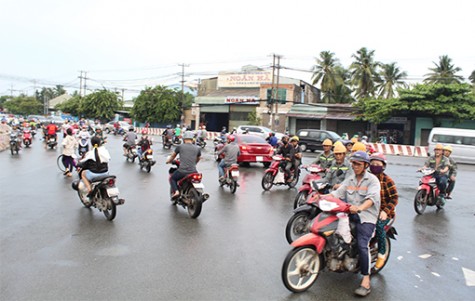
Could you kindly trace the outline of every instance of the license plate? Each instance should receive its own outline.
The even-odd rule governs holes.
[[[240,171],[235,170],[231,171],[231,173],[232,177],[239,177],[239,172]]]
[[[263,156],[256,156],[256,161],[258,162],[262,162],[263,160]]]
[[[204,189],[204,184],[202,183],[193,183],[194,188],[203,189]]]
[[[119,189],[117,187],[113,187],[111,188],[107,188],[107,193],[109,197],[118,196],[119,194]]]

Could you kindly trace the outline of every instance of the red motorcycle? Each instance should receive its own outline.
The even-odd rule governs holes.
[[[283,264],[281,276],[284,284],[287,289],[293,292],[297,293],[306,291],[317,279],[319,275],[325,268],[333,272],[344,272],[346,271],[356,273],[359,271],[359,256],[355,238],[348,246],[337,232],[339,220],[337,213],[349,213],[350,204],[344,202],[330,195],[321,196],[315,194],[318,205],[323,212],[318,215],[311,227],[311,233],[302,236],[291,244],[293,248],[286,257]],[[371,274],[375,274],[382,270],[388,261],[391,250],[391,244],[389,239],[395,239],[397,232],[391,222],[385,227],[386,235],[386,260],[384,265],[378,269],[374,268],[377,258],[378,248],[377,239],[373,237],[370,242],[371,265],[372,269]]]
[[[309,173],[303,178],[302,185],[299,187],[298,192],[294,201],[294,209],[301,206],[305,204],[308,196],[313,192],[313,189],[311,183],[316,180],[323,178],[321,174],[325,172],[325,169],[321,168],[320,165],[312,164],[308,166],[302,166],[301,169],[306,169]]]
[[[237,164],[233,164],[229,167],[227,167],[223,170],[225,171],[224,178],[220,183],[220,187],[225,186],[225,185],[229,187],[231,192],[231,193],[235,193],[237,186],[239,186],[238,182],[239,176],[239,165]]]
[[[423,173],[423,175],[419,182],[419,187],[414,199],[414,207],[417,214],[422,215],[424,212],[427,206],[437,206],[438,209],[442,209],[443,205],[440,199],[440,191],[437,185],[436,180],[434,176],[435,170],[431,168],[424,168],[417,171]]]
[[[31,145],[32,141],[32,135],[31,130],[26,128],[26,129],[23,130],[23,144],[26,146],[24,147],[29,147]]]
[[[273,160],[269,168],[265,172],[261,182],[262,188],[266,191],[270,190],[273,185],[287,185],[291,188],[295,187],[298,182],[299,178],[299,173],[300,173],[298,168],[291,168],[289,175],[285,171],[285,166],[287,162],[282,155],[274,155],[272,158]],[[291,174],[294,178],[289,182]]]
[[[179,204],[180,205],[187,210],[191,218],[196,218],[200,215],[202,208],[202,203],[206,201],[209,197],[208,193],[204,193],[204,184],[200,181],[202,181],[202,173],[191,173],[181,179],[177,182],[178,186],[178,190],[180,193],[179,197],[172,199],[173,205]],[[180,164],[180,160],[173,160],[172,163],[173,166],[169,169],[169,178],[171,178],[172,174],[177,170]]]

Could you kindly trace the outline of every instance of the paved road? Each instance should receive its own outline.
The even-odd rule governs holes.
[[[217,186],[217,165],[212,159],[212,146],[206,149],[198,170],[203,171],[206,190],[211,196],[197,221],[190,219],[184,209],[171,206],[168,199],[167,166],[163,163],[170,151],[163,151],[158,144],[154,146],[159,161],[150,174],[140,172],[137,164],[126,163],[122,156],[119,137],[109,136],[109,146],[113,159],[109,168],[118,178],[118,185],[126,203],[118,209],[118,214],[114,222],[108,222],[100,212],[83,208],[70,186],[71,180],[59,173],[55,161],[60,151],[44,150],[36,140],[32,148],[25,150],[16,158],[5,152],[0,153],[0,228],[0,300],[307,300],[352,299],[354,289],[359,283],[359,276],[348,273],[339,274],[324,272],[308,292],[296,295],[287,291],[280,280],[281,263],[290,248],[285,239],[284,231],[297,190],[278,187],[263,193],[260,183],[264,169],[259,165],[241,169],[240,186],[235,196]],[[395,178],[400,194],[396,227],[399,233],[398,240],[394,241],[390,261],[382,273],[373,278],[373,291],[367,300],[471,300],[475,294],[473,272],[475,268],[473,248],[475,219],[471,188],[475,174],[475,166],[461,165],[455,196],[446,209],[438,212],[430,207],[423,216],[416,216],[412,203],[418,180],[417,167],[423,164],[423,158],[391,157],[388,172]],[[314,153],[305,153],[304,163],[309,163]]]

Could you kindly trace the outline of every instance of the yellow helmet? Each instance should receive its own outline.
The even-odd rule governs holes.
[[[295,141],[299,142],[299,137],[297,136],[293,136],[292,138],[291,136],[290,142]]]
[[[340,142],[342,141],[338,141],[336,142],[335,142],[334,146],[333,153],[346,153],[347,151],[346,147]]]
[[[363,143],[359,142],[356,142],[352,147],[351,151],[353,152],[358,151],[366,151],[366,147]]]
[[[358,142],[358,138],[356,137],[352,137],[354,138],[350,138],[352,139],[350,140],[353,144],[357,142]]]
[[[443,150],[443,145],[439,143],[437,144],[436,145],[434,149],[437,150]]]
[[[331,140],[327,138],[327,139],[324,140],[322,144],[324,146],[332,146],[333,144]]]
[[[449,145],[445,145],[443,148],[444,152],[446,150],[452,152],[453,150],[451,146]]]

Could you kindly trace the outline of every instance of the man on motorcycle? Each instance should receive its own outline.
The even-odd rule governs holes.
[[[314,182],[321,183],[328,183],[331,190],[335,190],[339,188],[341,184],[348,176],[351,172],[350,168],[350,164],[346,157],[346,148],[340,141],[336,141],[334,145],[333,155],[334,159],[328,170],[323,178]]]
[[[201,128],[201,132],[200,130],[197,136],[197,140],[198,138],[200,142],[204,142],[207,138],[207,133],[206,126],[203,125]]]
[[[450,163],[450,166],[448,176],[448,185],[446,193],[446,197],[447,199],[451,199],[451,194],[454,188],[457,174],[457,164],[453,158],[451,156],[452,151],[452,147],[449,145],[445,145],[443,148],[444,156],[448,158]]]
[[[323,169],[328,169],[332,164],[335,159],[335,157],[332,151],[333,142],[328,138],[324,140],[322,144],[323,148],[323,153],[319,154],[321,155],[311,164],[316,164],[320,165]]]
[[[369,252],[369,244],[370,240],[373,235],[378,218],[380,209],[380,182],[376,176],[366,171],[370,163],[370,159],[367,153],[362,151],[357,151],[351,155],[350,160],[354,172],[349,176],[336,191],[331,192],[332,195],[346,201],[351,205],[350,210],[350,220],[356,224],[356,233],[357,245],[359,253],[359,261],[360,271],[363,277],[360,287],[355,290],[355,294],[359,296],[366,296],[371,292],[370,279],[370,270],[371,255]]]
[[[129,131],[126,134],[124,138],[125,143],[123,145],[124,156],[127,156],[127,153],[130,148],[135,145],[137,138],[137,136],[135,132],[134,133],[134,129],[131,125],[131,127],[129,127]]]
[[[184,177],[189,174],[197,172],[196,165],[201,158],[201,149],[193,144],[193,140],[194,136],[191,131],[186,131],[183,135],[183,141],[184,143],[177,146],[174,151],[169,157],[166,162],[166,165],[170,163],[175,159],[178,154],[180,154],[180,164],[178,169],[174,172],[170,178],[170,185],[172,189],[172,199],[176,199],[180,194],[177,182]]]
[[[173,130],[171,129],[171,125],[167,125],[166,128],[162,134],[162,139],[164,144],[171,143],[171,140],[173,136]]]
[[[443,144],[436,144],[434,151],[434,156],[429,157],[426,161],[423,168],[431,168],[435,170],[434,176],[436,180],[437,185],[440,191],[440,201],[442,205],[445,205],[445,196],[447,187],[448,177],[447,175],[449,171],[450,166],[450,162],[448,158],[443,155]]]
[[[152,142],[148,135],[148,130],[145,128],[143,128],[141,133],[142,133],[141,139],[139,141],[137,145],[140,147],[137,150],[138,155],[140,160],[142,159],[142,155],[151,147],[152,143]]]
[[[278,144],[278,139],[275,135],[275,133],[271,132],[270,134],[269,132],[269,137],[266,139],[269,144],[274,148],[276,148]]]
[[[379,217],[376,226],[376,236],[378,240],[378,257],[375,266],[376,269],[380,269],[384,264],[387,258],[385,257],[386,249],[386,233],[384,228],[389,222],[389,221],[395,217],[395,208],[398,203],[398,193],[394,181],[384,172],[387,165],[386,157],[381,153],[373,153],[370,157],[370,171],[377,177],[380,182],[381,188],[380,192],[381,202]]]
[[[108,175],[108,163],[111,157],[108,151],[105,146],[101,145],[101,141],[99,137],[95,136],[91,138],[91,143],[94,148],[86,153],[83,159],[81,159],[78,165],[81,169],[80,176],[86,187],[88,192],[88,197],[92,190],[90,182],[97,177]]]
[[[289,143],[289,137],[287,136],[283,136],[281,140],[282,144],[277,151],[276,154],[281,155],[284,157],[285,162],[286,160],[285,167],[285,172],[287,176],[288,179],[291,179],[292,175],[291,176],[290,172],[292,165],[292,160],[294,156],[295,152],[295,149],[292,144]]]
[[[57,134],[58,128],[54,122],[52,120],[49,125],[46,126],[46,139],[48,139],[50,137],[54,137],[55,140],[57,140]]]
[[[182,130],[179,124],[177,124],[174,132],[176,139],[178,139],[178,136],[179,138],[182,132]]]
[[[219,180],[220,182],[224,181],[224,168],[229,167],[233,164],[237,164],[237,159],[240,153],[240,151],[239,147],[235,142],[235,136],[230,134],[227,138],[227,144],[218,152],[218,156],[220,156],[224,153],[224,159],[219,162],[218,166],[219,176]]]

